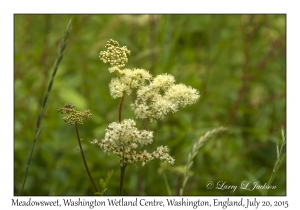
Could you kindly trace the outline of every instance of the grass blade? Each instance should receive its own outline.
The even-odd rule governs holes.
[[[166,176],[164,172],[163,175],[164,180],[167,190],[169,196],[171,196],[172,195],[168,181]]]
[[[21,195],[23,195],[24,188],[26,181],[28,173],[28,170],[30,165],[35,144],[38,138],[38,133],[39,135],[40,129],[41,121],[45,111],[48,99],[50,95],[55,76],[58,69],[58,67],[63,57],[63,52],[67,44],[67,42],[70,30],[70,27],[72,19],[68,22],[66,29],[60,42],[60,44],[58,48],[56,60],[55,60],[52,73],[45,96],[42,103],[42,108],[39,114],[37,119],[35,132],[33,141],[29,155],[27,162],[27,165],[25,173],[21,191]]]
[[[188,161],[187,161],[183,177],[183,182],[182,186],[180,190],[180,196],[184,195],[183,194],[184,188],[188,180],[189,176],[189,171],[193,163],[193,160],[194,158],[197,154],[200,148],[203,144],[206,141],[214,134],[223,131],[227,129],[223,127],[218,127],[220,128],[214,129],[212,130],[207,132],[193,145],[193,149],[192,150],[189,154],[188,157]]]
[[[277,172],[281,165],[284,159],[285,159],[286,153],[282,154],[283,147],[284,147],[286,142],[285,141],[284,131],[282,128],[281,132],[282,136],[282,142],[281,147],[279,152],[279,145],[278,141],[276,146],[277,150],[277,159],[274,166],[271,176],[269,179],[268,184],[267,186],[271,186],[272,183],[275,177]],[[264,196],[268,194],[268,188],[266,188],[263,193]]]

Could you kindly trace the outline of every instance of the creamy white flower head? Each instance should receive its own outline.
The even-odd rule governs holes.
[[[132,88],[136,88],[141,86],[145,84],[145,82],[150,80],[152,77],[152,76],[148,71],[143,69],[139,69],[135,68],[136,69],[126,69],[119,71],[118,75],[123,83],[131,87]]]
[[[171,110],[177,110],[176,104],[172,103],[173,102],[167,99],[167,98],[160,95],[158,95],[152,99],[152,103],[149,105],[151,110],[152,110],[151,117],[157,119],[164,119],[164,116],[168,114]]]
[[[152,83],[151,82],[150,87],[154,89],[155,88],[159,88],[163,90],[165,90],[169,88],[170,86],[174,84],[175,80],[175,79],[172,75],[168,74],[160,74],[162,75],[157,75],[154,79]]]
[[[153,139],[153,132],[144,130],[139,131],[135,126],[136,124],[134,120],[130,119],[126,120],[123,120],[121,123],[115,122],[112,123],[107,127],[104,141],[107,141],[108,143],[120,148],[124,147],[128,148],[134,146],[134,148],[136,148],[135,144],[138,144],[142,146],[152,143]]]
[[[131,104],[132,109],[133,109],[135,114],[137,118],[144,119],[148,118],[149,117],[151,113],[149,109],[151,108],[146,104],[142,103],[138,104],[137,101],[133,104]]]
[[[124,119],[121,123],[115,122],[109,124],[106,130],[105,137],[104,139],[100,141],[94,140],[90,143],[94,144],[98,144],[105,152],[109,153],[113,153],[120,158],[121,165],[131,163],[135,164],[138,162],[142,162],[144,166],[144,164],[156,158],[169,164],[174,164],[174,159],[169,155],[169,151],[167,147],[159,146],[157,150],[152,153],[147,152],[146,150],[138,152],[135,150],[139,147],[142,147],[148,144],[151,144],[153,140],[153,131],[139,130],[135,127],[136,125],[135,121],[131,119]]]
[[[125,92],[128,94],[132,93],[131,92],[130,87],[129,88],[126,84],[122,83],[122,81],[118,78],[113,78],[110,83],[109,85],[110,93],[113,98],[117,98],[122,97]]]
[[[171,165],[174,164],[175,160],[174,158],[169,155],[169,150],[167,146],[159,146],[155,152],[153,152],[154,156],[158,158],[162,161],[166,162],[166,163]]]
[[[121,97],[125,94],[131,95],[133,89],[145,85],[146,81],[150,81],[152,77],[152,76],[147,70],[141,69],[122,69],[122,70],[115,68],[118,77],[112,79],[110,84],[109,85],[111,95],[113,98],[117,98]]]
[[[159,119],[164,119],[167,114],[177,112],[179,107],[184,107],[196,103],[200,96],[199,92],[195,89],[187,86],[183,84],[174,84],[175,80],[173,76],[167,74],[163,74],[155,77],[152,82],[148,85],[140,87],[137,92],[137,98],[135,102],[131,106],[137,118],[144,119],[149,118],[151,122]]]
[[[150,100],[154,97],[159,93],[159,89],[152,89],[149,84],[148,86],[144,86],[140,87],[137,91],[137,102],[142,101],[147,102],[145,101]]]
[[[178,84],[171,86],[165,93],[165,98],[166,98],[174,103],[178,103],[179,106],[184,107],[196,103],[200,96],[199,91],[191,87],[189,87],[183,84]]]

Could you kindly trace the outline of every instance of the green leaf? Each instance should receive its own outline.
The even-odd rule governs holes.
[[[102,190],[101,195],[104,195],[104,192],[108,189],[106,188]]]
[[[279,160],[280,156],[278,144],[276,146],[277,156],[277,160]]]
[[[103,179],[100,179],[99,182],[102,189],[106,188],[106,184]]]
[[[283,129],[281,130],[283,143],[285,144],[285,139],[284,130]]]
[[[108,183],[113,173],[113,170],[110,170],[107,175],[105,181],[107,183]]]

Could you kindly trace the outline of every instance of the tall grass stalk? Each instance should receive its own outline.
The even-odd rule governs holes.
[[[271,177],[270,178],[268,182],[267,186],[271,186],[272,183],[278,170],[280,167],[284,159],[285,159],[286,153],[283,154],[283,148],[286,144],[285,134],[283,129],[281,130],[282,136],[282,142],[279,150],[279,143],[278,141],[276,146],[277,154],[277,159],[274,166]],[[268,193],[268,188],[265,188],[264,192],[263,190],[263,195],[267,195]]]
[[[169,196],[172,196],[171,190],[166,176],[165,173],[162,173],[163,177],[167,190]]]
[[[51,77],[46,94],[45,95],[42,103],[42,107],[37,119],[35,132],[33,141],[27,162],[27,165],[25,173],[21,191],[21,195],[23,195],[24,188],[26,181],[28,173],[28,171],[31,161],[36,141],[37,141],[40,130],[41,121],[45,111],[48,100],[49,97],[51,92],[54,79],[60,63],[63,57],[63,53],[65,48],[67,44],[68,37],[69,35],[72,18],[71,18],[67,25],[66,29],[63,35],[58,48],[56,60],[55,60]]]
[[[196,155],[197,155],[198,151],[205,141],[207,141],[212,135],[222,131],[224,131],[227,129],[223,127],[218,127],[220,128],[214,129],[212,130],[207,132],[201,137],[200,138],[193,146],[193,148],[191,152],[189,153],[187,162],[184,170],[182,188],[181,186],[180,193],[181,197],[183,194],[184,188],[188,180],[189,176],[189,171],[193,163],[193,160]]]

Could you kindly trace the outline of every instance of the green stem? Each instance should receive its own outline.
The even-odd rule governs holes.
[[[92,183],[94,187],[96,192],[98,192],[98,190],[92,178],[87,165],[83,151],[81,144],[80,137],[79,135],[77,121],[75,124],[76,128],[76,132],[79,145],[81,153],[82,158],[87,172]]]
[[[277,173],[277,172],[281,165],[284,159],[286,154],[283,154],[279,160],[277,160],[273,169],[272,174],[268,182],[267,186],[271,186],[272,183]],[[268,194],[268,188],[267,188],[263,191],[262,195],[265,196]]]
[[[123,185],[125,170],[127,165],[124,162],[124,145],[123,147],[123,156],[121,161],[120,162],[121,166],[120,179],[120,184],[119,195],[123,195]],[[124,92],[119,106],[119,123],[121,123],[122,111],[123,102],[124,102],[125,93]]]
[[[122,97],[121,102],[119,108],[119,123],[121,123],[122,107],[123,103],[125,95],[125,93]]]
[[[277,159],[274,166],[271,176],[268,182],[267,186],[270,186],[272,183],[277,173],[277,172],[281,165],[284,159],[285,159],[286,153],[282,154],[283,147],[284,147],[286,143],[285,141],[284,132],[282,128],[282,142],[281,147],[279,152],[278,145],[279,144],[278,141],[276,146],[277,148]],[[265,196],[268,194],[268,188],[267,188],[263,191],[262,195]]]
[[[141,130],[144,130],[148,121],[147,117],[143,122],[143,124]]]
[[[127,165],[123,163],[123,166],[121,166],[120,179],[120,184],[119,195],[122,196],[123,194],[123,188],[124,178],[125,170]]]

